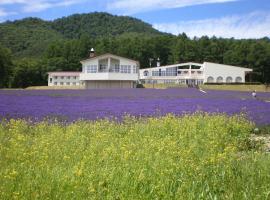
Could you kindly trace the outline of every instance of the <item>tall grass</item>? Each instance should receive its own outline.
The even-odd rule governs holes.
[[[3,121],[0,126],[0,199],[266,199],[270,197],[270,156],[250,149],[248,139],[250,133],[253,128],[252,124],[240,116],[228,117],[220,114],[214,116],[202,113],[180,117],[169,115],[158,118],[137,119],[130,117],[126,119],[121,123],[104,120],[92,122],[79,121],[71,125],[51,124],[44,122],[30,124],[22,120]]]

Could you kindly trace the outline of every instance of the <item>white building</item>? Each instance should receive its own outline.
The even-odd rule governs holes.
[[[80,80],[84,82],[86,89],[101,88],[134,88],[139,79],[139,62],[137,61],[122,57],[111,54],[106,54],[98,56],[91,55],[91,52],[89,58],[85,60],[81,61],[82,65],[82,72],[80,75]]]
[[[228,65],[205,62],[203,64],[195,63],[189,62],[191,63],[186,63],[178,64],[163,66],[159,66],[159,62],[157,65],[159,67],[154,67],[140,70],[140,78],[141,82],[146,83],[175,83],[191,85],[197,85],[207,83],[244,83],[246,74],[252,71],[252,69]]]
[[[82,84],[82,83],[79,79],[80,72],[48,72],[48,86],[78,86]]]
[[[109,88],[134,88],[139,80],[139,62],[137,61],[122,57],[111,54],[106,54],[98,56],[95,56],[94,50],[92,48],[89,58],[85,60],[81,61],[82,67],[82,72],[49,72],[48,81],[48,86],[65,86],[80,85],[84,85],[86,89]]]

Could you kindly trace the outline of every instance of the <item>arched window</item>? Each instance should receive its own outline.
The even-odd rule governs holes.
[[[148,76],[149,72],[147,71],[142,72],[144,73],[144,76]]]
[[[213,83],[214,82],[214,78],[211,76],[210,75],[207,79],[208,84],[209,83]]]
[[[223,78],[220,76],[218,77],[217,78],[217,83],[222,83],[223,82]]]
[[[239,83],[242,82],[242,78],[240,77],[236,77],[235,82]]]
[[[226,78],[226,83],[231,83],[233,81],[232,76],[231,78],[230,76]]]

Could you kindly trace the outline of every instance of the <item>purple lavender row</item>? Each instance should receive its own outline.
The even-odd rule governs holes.
[[[254,99],[249,92],[221,91],[209,91],[205,94],[195,89],[186,88],[184,89],[169,89],[165,90],[145,89],[130,89],[108,90],[0,90],[0,118],[22,118],[40,120],[55,118],[70,122],[78,119],[93,120],[105,118],[116,118],[121,119],[124,115],[143,116],[155,116],[164,115],[168,113],[172,113],[176,115],[181,115],[185,113],[193,113],[197,111],[202,111],[211,113],[220,112],[230,115],[237,114],[241,112],[246,113],[250,120],[254,121],[258,125],[270,125],[270,93],[257,93],[257,99]]]

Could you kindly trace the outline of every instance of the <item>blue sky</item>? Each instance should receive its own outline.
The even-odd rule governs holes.
[[[52,20],[59,17],[66,16],[76,13],[87,13],[97,11],[108,12],[117,15],[126,15],[136,17],[153,25],[157,29],[166,32],[177,34],[184,32],[191,37],[204,35],[231,38],[229,37],[242,38],[258,38],[266,36],[270,38],[270,0],[0,0],[0,21],[20,19],[27,17],[37,17],[48,20]]]

